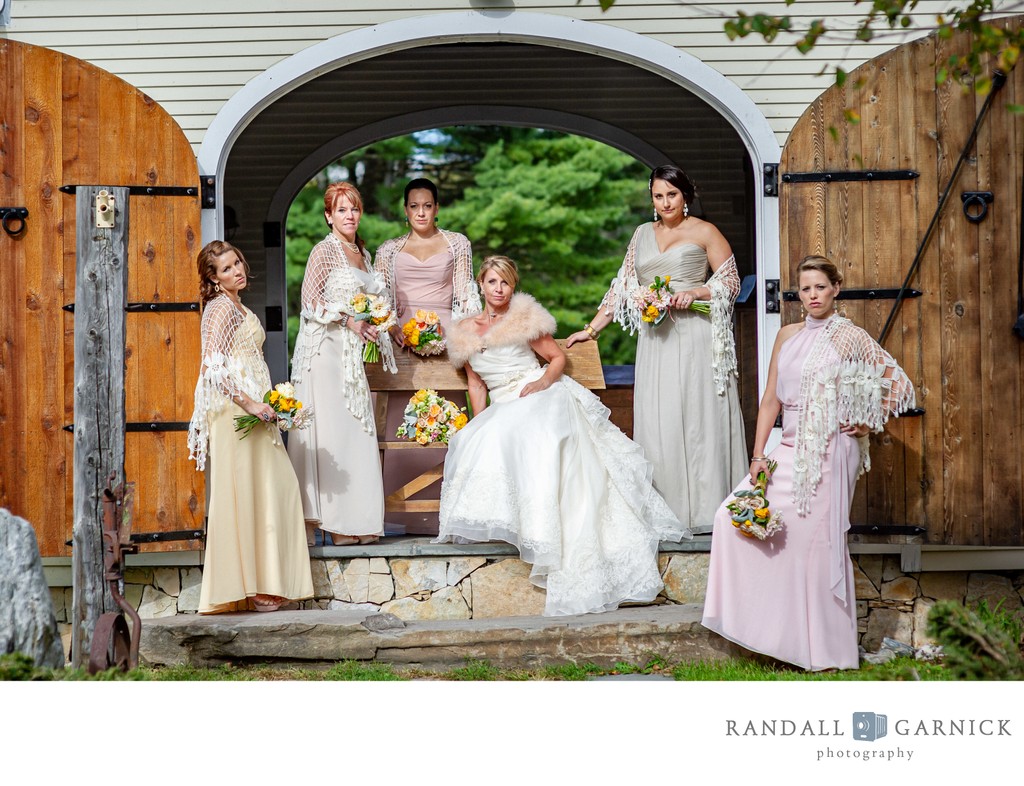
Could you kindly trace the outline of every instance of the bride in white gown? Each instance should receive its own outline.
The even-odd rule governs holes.
[[[651,484],[652,468],[641,449],[609,421],[607,409],[596,396],[562,373],[566,358],[552,337],[556,320],[528,294],[513,294],[519,276],[513,261],[497,255],[486,259],[478,277],[486,302],[485,312],[456,322],[447,334],[450,362],[466,369],[474,419],[451,439],[442,484],[438,542],[503,540],[517,546],[523,560],[532,563],[531,581],[546,589],[545,616],[607,611],[624,602],[651,602],[663,587],[657,564],[658,541],[691,537]],[[542,368],[536,355],[548,361]]]

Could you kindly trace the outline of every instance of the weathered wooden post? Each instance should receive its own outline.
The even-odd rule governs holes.
[[[79,186],[76,191],[76,273],[74,339],[73,584],[72,667],[84,667],[88,662],[93,631],[100,614],[116,610],[104,579],[102,528],[104,489],[109,483],[113,489],[124,481],[125,441],[125,353],[129,195],[127,187]]]

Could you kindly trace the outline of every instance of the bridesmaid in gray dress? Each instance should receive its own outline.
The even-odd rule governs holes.
[[[739,289],[739,278],[731,248],[721,232],[712,224],[688,213],[696,189],[681,169],[667,164],[653,170],[649,184],[657,221],[636,228],[623,263],[595,317],[583,329],[568,338],[567,347],[579,341],[596,340],[603,329],[615,320],[632,333],[639,333],[636,362],[634,398],[634,437],[654,466],[654,484],[681,522],[697,533],[711,531],[717,506],[747,470],[746,441],[736,382],[736,362],[731,320],[733,304]],[[637,300],[657,276],[671,278],[673,307],[669,317],[656,326],[642,322]],[[696,301],[710,301],[710,315],[689,308]]]

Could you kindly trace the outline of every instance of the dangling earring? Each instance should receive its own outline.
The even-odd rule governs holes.
[[[683,214],[684,218],[687,218],[689,214],[688,204],[684,202],[683,210]]]
[[[802,319],[806,317],[806,312],[805,308],[802,303],[800,309]]]
[[[659,219],[659,215],[656,209],[656,207],[653,212],[654,216],[652,221],[657,222]]]
[[[218,294],[219,293],[221,292],[221,288],[219,284],[220,283],[215,283],[215,290]]]
[[[329,221],[328,222],[327,221],[328,225],[331,228],[333,228],[333,222]]]

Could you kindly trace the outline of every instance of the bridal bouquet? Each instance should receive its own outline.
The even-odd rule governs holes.
[[[397,430],[396,436],[414,440],[421,445],[436,443],[448,444],[450,436],[467,424],[468,419],[463,410],[431,389],[420,389],[411,398],[404,412],[404,421]]]
[[[405,345],[420,356],[438,355],[446,349],[440,320],[436,312],[420,309],[415,312],[414,317],[406,322],[401,329],[405,340]]]
[[[772,513],[765,495],[769,476],[763,471],[759,471],[756,482],[751,490],[743,490],[736,492],[736,497],[725,506],[731,513],[732,524],[745,536],[765,540],[783,529],[781,513]],[[768,473],[774,472],[778,462],[768,460]]]
[[[663,278],[656,276],[653,283],[649,285],[648,289],[641,292],[638,305],[641,311],[641,320],[653,326],[659,325],[669,313],[671,306],[671,298],[674,293],[670,285],[670,275]]]
[[[264,395],[263,402],[269,404],[277,414],[277,419],[275,424],[279,430],[284,431],[307,428],[313,421],[313,408],[304,408],[303,403],[296,398],[293,386],[289,383],[280,383],[275,388]],[[235,431],[245,431],[240,438],[245,438],[261,420],[257,415],[246,415],[234,417]]]
[[[383,332],[398,323],[388,299],[381,296],[359,292],[351,300],[350,305],[354,313],[354,319],[358,321],[368,321]],[[363,353],[363,358],[365,362],[375,363],[380,361],[380,350],[377,341],[367,341]]]

